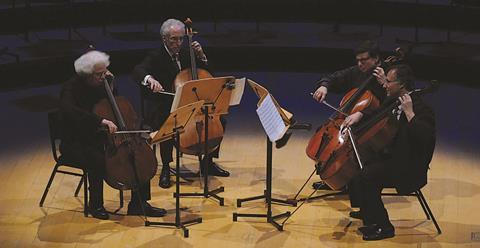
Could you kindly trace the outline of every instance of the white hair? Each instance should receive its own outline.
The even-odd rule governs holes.
[[[97,51],[91,51],[84,54],[76,60],[75,60],[74,64],[75,70],[78,75],[89,75],[93,73],[94,67],[95,65],[100,64],[104,64],[107,68],[110,64],[109,57],[110,56],[105,53]]]
[[[160,33],[162,37],[166,37],[171,29],[173,28],[171,27],[180,27],[183,31],[185,27],[184,23],[176,19],[169,19],[162,23],[160,30]]]

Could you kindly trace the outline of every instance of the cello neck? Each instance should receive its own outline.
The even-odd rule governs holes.
[[[401,63],[410,52],[412,47],[402,46],[404,47],[399,47],[394,50],[394,54],[386,58],[383,62],[380,59],[375,67],[379,66],[385,69],[390,66],[396,64]],[[358,89],[346,103],[342,106],[340,110],[344,112],[349,112],[351,108],[356,102],[357,100],[363,93],[372,82],[375,77],[372,75],[373,69],[368,77],[358,88]]]
[[[192,22],[189,17],[185,22],[185,26],[186,34],[188,38],[189,51],[190,57],[191,70],[192,76],[192,80],[196,80],[198,79],[198,75],[197,71],[195,55],[194,51],[192,47],[193,39],[193,33]]]
[[[107,80],[105,78],[104,83],[105,90],[107,94],[107,96],[109,101],[116,119],[119,126],[119,130],[126,130],[126,125],[118,106],[114,97],[113,93]]]
[[[399,98],[395,98],[390,100],[390,101],[385,103],[385,107],[378,112],[373,116],[365,122],[358,126],[354,131],[360,133],[373,125],[385,117],[392,112],[393,109],[398,107],[402,103],[397,99]],[[439,86],[437,81],[433,79],[426,87],[419,89],[415,89],[405,94],[411,95],[415,95],[419,96],[430,93],[433,93],[437,91]]]
[[[341,112],[347,113],[351,111],[353,105],[357,103],[358,98],[366,91],[367,87],[373,80],[372,80],[374,76],[372,75],[370,75],[360,86],[357,90],[351,97],[340,109]]]

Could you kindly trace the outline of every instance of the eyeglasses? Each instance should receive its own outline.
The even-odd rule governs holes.
[[[174,42],[183,42],[183,36],[179,36],[181,37],[168,37],[168,41],[173,43]]]

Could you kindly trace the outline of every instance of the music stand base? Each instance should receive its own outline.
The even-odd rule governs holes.
[[[280,231],[283,231],[283,225],[275,221],[276,219],[288,217],[290,216],[291,212],[287,211],[287,212],[276,215],[271,215],[267,210],[267,214],[254,214],[244,213],[246,214],[238,213],[233,213],[233,220],[235,223],[238,219],[238,217],[255,218],[266,218],[268,223],[272,224],[275,227]],[[263,195],[255,196],[246,198],[238,199],[237,200],[237,207],[241,207],[242,203],[245,202],[261,199],[265,199],[267,202],[267,195],[266,190]],[[297,205],[296,201],[283,200],[279,199],[271,198],[270,197],[271,203],[275,203],[279,204],[292,206],[296,207]]]
[[[266,214],[259,214],[237,213],[233,213],[233,221],[237,223],[238,217],[249,218],[266,218],[268,223],[272,224],[277,230],[282,231],[283,231],[283,225],[276,222],[276,219],[285,218],[285,217],[289,217],[291,213],[292,212],[288,211],[287,212],[276,215]]]
[[[208,191],[209,192],[197,193],[195,192],[191,193],[179,193],[179,197],[199,197],[210,198],[214,198],[219,201],[219,205],[222,206],[224,206],[224,198],[219,196],[218,197],[218,193],[224,192],[224,187],[221,187],[216,189]],[[174,193],[173,196],[176,197],[176,193]]]
[[[341,191],[337,192],[328,193],[320,195],[319,195],[308,198],[301,198],[296,201],[298,201],[300,202],[308,200],[309,201],[315,200],[317,199],[321,199],[332,196],[344,195],[347,194],[345,191]]]
[[[159,222],[149,221],[145,221],[145,226],[159,225],[160,226],[169,226],[174,227],[178,229],[182,229],[183,231],[184,237],[187,238],[189,237],[189,230],[187,227],[187,225],[198,224],[202,223],[202,219],[201,217],[186,221],[181,221],[180,223],[170,222]]]
[[[272,203],[291,206],[296,207],[297,205],[297,200],[290,199],[284,200],[275,198],[271,198]],[[243,202],[246,202],[261,199],[267,199],[266,195],[266,191],[263,195],[261,195],[250,197],[245,198],[237,199],[237,207],[241,207]]]

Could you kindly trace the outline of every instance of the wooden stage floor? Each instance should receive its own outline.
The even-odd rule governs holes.
[[[223,146],[222,157],[218,162],[233,174],[228,178],[211,178],[210,187],[225,186],[225,206],[219,206],[215,200],[198,198],[182,198],[181,206],[187,208],[181,218],[189,218],[198,215],[203,217],[203,223],[190,226],[190,238],[183,238],[180,230],[160,227],[145,227],[141,218],[136,216],[125,216],[127,208],[120,209],[117,215],[111,215],[110,221],[84,217],[82,211],[82,192],[76,199],[73,195],[78,178],[58,173],[43,208],[37,205],[52,169],[52,158],[47,144],[26,146],[20,151],[1,157],[0,180],[1,187],[0,206],[0,247],[29,247],[33,246],[76,247],[96,246],[111,247],[214,247],[218,245],[225,247],[354,247],[382,246],[395,247],[479,247],[480,241],[471,241],[480,231],[478,206],[480,187],[478,181],[480,170],[475,167],[479,157],[466,157],[459,153],[450,153],[438,148],[432,163],[429,184],[422,190],[443,231],[442,235],[437,235],[432,222],[426,220],[418,201],[413,197],[384,197],[386,205],[396,229],[396,237],[378,242],[364,242],[356,230],[361,221],[348,218],[350,208],[348,199],[342,196],[313,201],[304,205],[286,224],[283,233],[261,219],[241,219],[237,222],[232,222],[232,212],[264,213],[266,209],[262,200],[246,203],[241,209],[236,207],[236,199],[261,194],[265,184],[265,141],[262,134],[248,136],[244,135],[226,135]],[[307,137],[298,134],[284,149],[274,151],[273,187],[274,197],[281,198],[291,196],[302,184],[312,170],[312,163],[302,155]],[[152,205],[168,209],[167,217],[149,219],[174,221],[174,187],[164,190],[157,186],[158,176],[152,180]],[[105,207],[111,211],[117,210],[119,203],[118,192],[105,186]],[[181,186],[183,192],[200,191],[198,179],[193,184]],[[292,207],[273,205],[274,213],[293,211]],[[185,156],[182,160],[187,167],[196,168],[195,159]],[[309,187],[304,191],[303,197],[312,191]],[[126,193],[126,205],[130,194]]]

